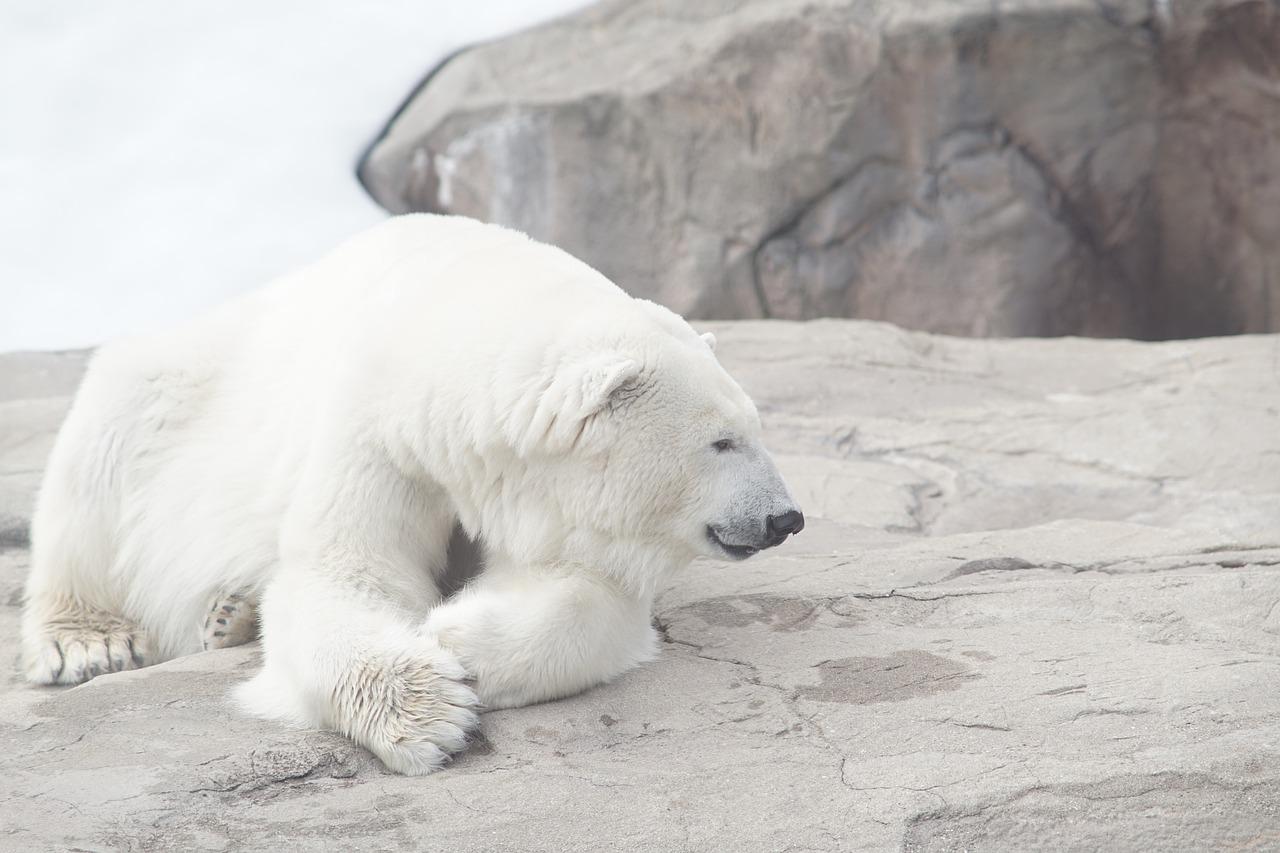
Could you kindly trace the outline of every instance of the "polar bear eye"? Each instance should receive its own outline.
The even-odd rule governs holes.
[[[725,452],[731,450],[733,447],[732,439],[724,438],[713,442],[712,447],[718,452]]]

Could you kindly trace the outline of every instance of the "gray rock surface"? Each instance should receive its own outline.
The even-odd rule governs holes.
[[[484,738],[447,770],[426,778],[393,777],[341,737],[246,720],[228,706],[228,689],[254,667],[257,646],[205,653],[63,691],[25,688],[17,680],[15,642],[31,490],[82,359],[78,356],[0,356],[0,488],[15,519],[0,558],[0,636],[10,638],[0,689],[0,850],[323,849],[801,851],[889,850],[1261,850],[1280,844],[1280,337],[1257,336],[1150,345],[1120,341],[947,339],[859,321],[715,324],[721,357],[758,401],[772,445],[806,505],[811,525],[792,543],[742,564],[700,562],[662,594],[657,616],[666,641],[659,659],[613,684],[561,702],[484,715]]]
[[[455,212],[514,226],[582,257],[630,290],[698,318],[857,316],[942,333],[981,336],[1082,334],[1150,339],[1280,330],[1280,145],[1280,2],[1261,0],[610,0],[555,23],[463,52],[438,69],[390,124],[360,167],[365,186],[387,209]]]

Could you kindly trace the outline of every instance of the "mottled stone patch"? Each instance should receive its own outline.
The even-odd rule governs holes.
[[[685,613],[692,614],[707,624],[722,627],[740,628],[755,624],[764,624],[774,631],[788,632],[805,630],[811,627],[817,619],[823,607],[823,603],[812,599],[783,597],[765,594],[748,595],[713,598],[691,604],[681,609]]]
[[[819,685],[805,685],[798,688],[799,697],[817,701],[850,704],[865,704],[901,701],[957,689],[966,681],[981,677],[963,664],[922,650],[903,650],[884,657],[853,657],[823,662],[817,666],[820,679]]]

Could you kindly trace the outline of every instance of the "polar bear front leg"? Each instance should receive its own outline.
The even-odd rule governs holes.
[[[652,598],[630,594],[605,575],[578,567],[507,567],[498,562],[451,600],[433,609],[426,621],[426,632],[453,653],[474,677],[479,698],[487,709],[509,708],[565,697],[605,682],[656,656],[657,640],[650,622]]]
[[[262,672],[238,691],[242,705],[258,715],[341,732],[376,755],[391,771],[416,775],[434,771],[465,746],[468,734],[477,724],[475,693],[464,683],[468,675],[457,659],[421,630],[421,621],[441,596],[429,570],[444,565],[453,518],[440,493],[409,479],[355,441],[326,453],[317,451],[313,466],[298,488],[299,501],[286,518],[281,537],[281,568],[264,591],[259,608],[264,660]]]
[[[469,733],[478,726],[477,698],[466,682],[469,676],[457,658],[412,624],[406,610],[357,585],[340,583],[320,573],[284,571],[266,588],[261,604],[264,667],[260,673],[237,692],[241,704],[252,713],[301,725],[338,731],[372,752],[393,772],[420,776],[442,767],[452,754],[465,749]]]

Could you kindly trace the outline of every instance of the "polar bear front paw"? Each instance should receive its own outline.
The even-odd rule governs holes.
[[[339,711],[349,721],[351,737],[372,751],[391,771],[408,775],[424,775],[442,767],[453,754],[466,749],[469,733],[477,728],[479,702],[474,692],[464,683],[469,677],[455,656],[435,646],[428,649],[400,655],[386,661],[362,663],[347,675],[337,692],[337,701],[348,706]]]
[[[33,683],[70,685],[82,683],[102,674],[140,668],[148,664],[148,646],[145,634],[136,626],[121,617],[102,611],[75,608],[65,610],[24,632],[24,669],[27,680]]]

